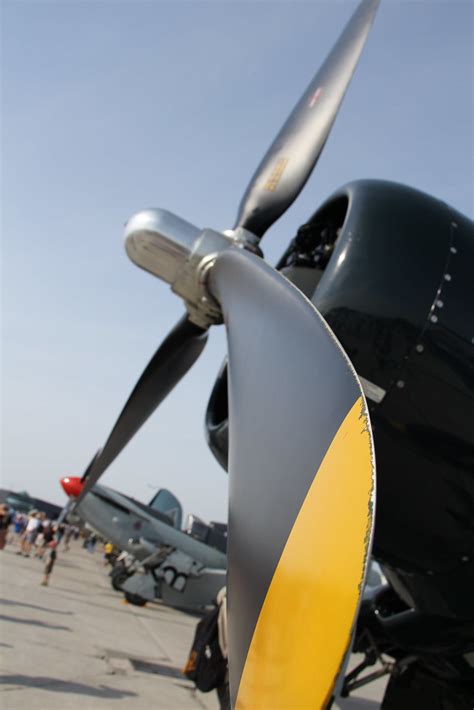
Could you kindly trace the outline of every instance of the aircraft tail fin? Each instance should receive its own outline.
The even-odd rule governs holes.
[[[162,513],[171,519],[175,528],[180,530],[182,525],[182,515],[183,517],[182,507],[178,499],[171,492],[166,489],[160,489],[153,497],[150,501],[149,506],[161,513]]]

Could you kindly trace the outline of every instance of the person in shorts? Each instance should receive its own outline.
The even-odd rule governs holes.
[[[26,528],[24,537],[22,541],[21,552],[16,554],[22,554],[29,558],[31,549],[35,542],[40,530],[41,522],[36,511],[31,513]]]
[[[27,523],[27,519],[25,515],[20,512],[16,512],[13,522],[14,527],[12,532],[14,533],[12,542],[14,543],[18,542],[21,546],[21,544]]]

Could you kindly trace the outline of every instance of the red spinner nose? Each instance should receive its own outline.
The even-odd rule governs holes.
[[[65,492],[69,497],[73,497],[77,498],[80,494],[83,488],[83,484],[80,477],[66,477],[62,479],[61,478],[60,482]]]

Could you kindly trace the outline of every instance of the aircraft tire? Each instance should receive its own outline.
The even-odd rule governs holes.
[[[133,605],[138,606],[144,606],[147,602],[147,600],[137,594],[125,592],[124,595],[127,602]]]
[[[116,569],[111,575],[111,584],[113,588],[117,591],[121,591],[121,587],[124,582],[128,579],[129,575],[124,569]]]

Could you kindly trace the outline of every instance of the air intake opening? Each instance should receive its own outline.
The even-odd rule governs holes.
[[[309,221],[299,227],[296,235],[278,264],[277,269],[282,270],[289,267],[300,267],[314,269],[323,272],[333,252],[335,244],[345,222],[349,204],[349,199],[345,194],[328,202],[313,215]]]

